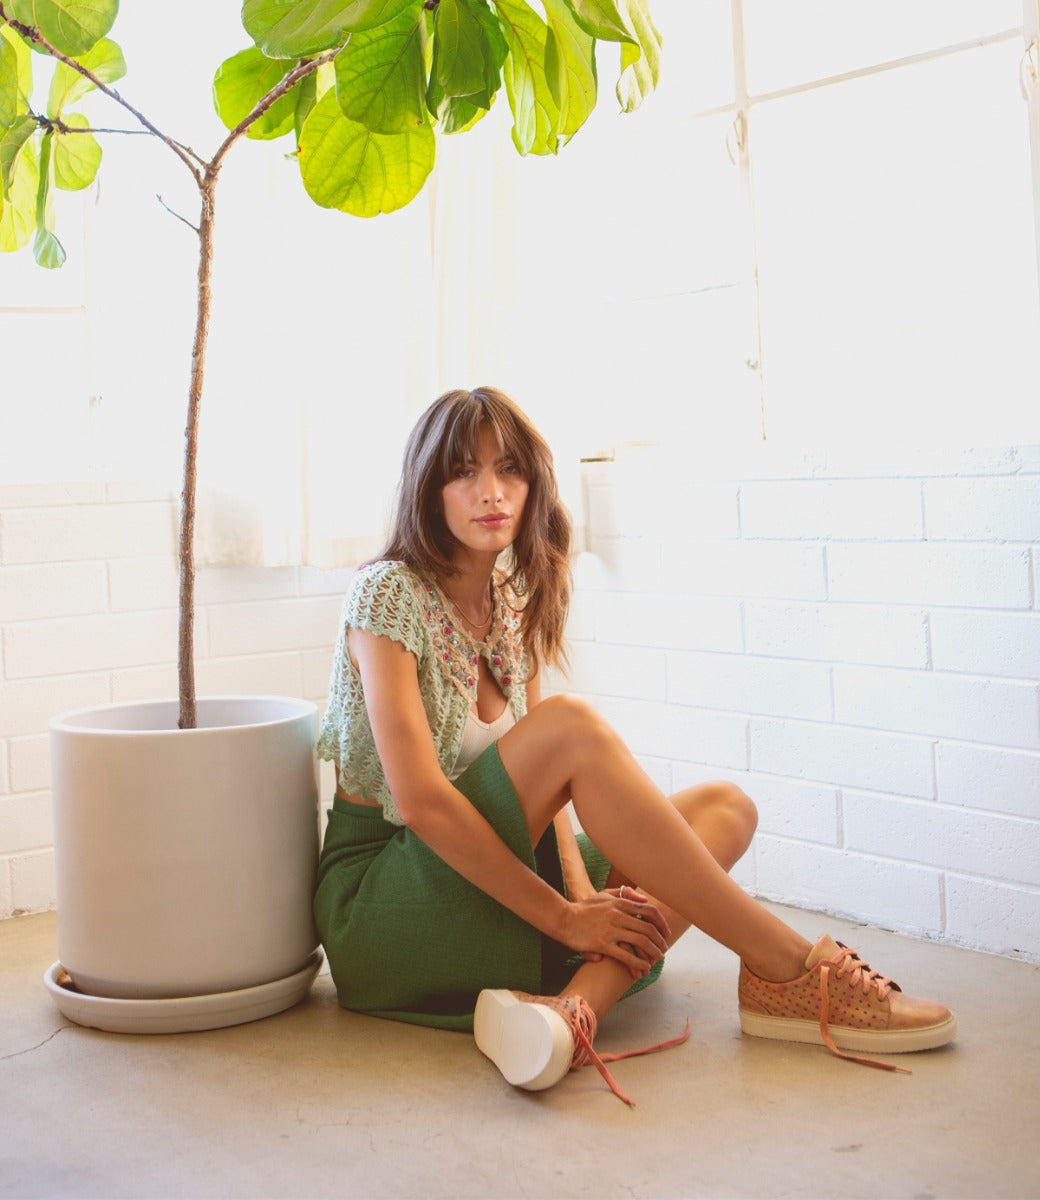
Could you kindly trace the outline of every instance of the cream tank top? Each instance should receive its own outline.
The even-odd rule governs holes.
[[[489,724],[480,720],[472,708],[468,715],[462,741],[453,771],[449,776],[449,780],[455,780],[486,749],[495,742],[516,723],[511,707],[508,703],[499,718]]]

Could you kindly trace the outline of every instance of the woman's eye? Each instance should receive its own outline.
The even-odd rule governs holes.
[[[503,464],[503,471],[508,474],[519,475],[521,474],[520,467],[514,462],[508,461]]]

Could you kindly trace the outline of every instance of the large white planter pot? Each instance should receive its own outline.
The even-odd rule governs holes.
[[[314,746],[317,714],[314,704],[281,697],[220,697],[199,700],[197,730],[178,730],[176,701],[155,701],[78,710],[56,718],[50,723],[60,963],[80,995],[173,1003],[175,998],[256,994],[256,989],[298,976],[310,985],[317,941],[311,910],[318,851],[318,795]]]

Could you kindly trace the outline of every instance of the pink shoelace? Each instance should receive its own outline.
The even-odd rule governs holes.
[[[868,995],[872,988],[876,989],[879,999],[884,1000],[892,989],[899,990],[898,986],[862,961],[855,952],[840,942],[841,954],[820,965],[821,990],[820,1029],[825,1045],[834,1054],[840,1058],[863,1065],[908,1074],[913,1072],[908,1068],[852,1054],[838,1048],[829,1030],[829,992],[828,981],[831,970],[836,968],[836,976],[840,978],[851,972],[850,986],[861,986],[864,995]]]
[[[598,1054],[593,1046],[597,1028],[597,1020],[594,1011],[581,996],[537,997],[537,1002],[547,1004],[561,1014],[568,1023],[573,1033],[575,1046],[570,1069],[575,1070],[587,1065],[594,1066],[615,1095],[629,1106],[635,1107],[635,1102],[621,1090],[605,1064],[627,1058],[641,1056],[683,1044],[690,1037],[690,1023],[688,1018],[683,1033],[677,1037],[640,1049],[618,1053]]]

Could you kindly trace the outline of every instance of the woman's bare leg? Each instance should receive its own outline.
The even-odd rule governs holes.
[[[591,707],[569,696],[556,696],[540,704],[498,742],[501,759],[520,800],[535,845],[556,813],[571,798],[583,829],[623,876],[637,882],[681,923],[692,924],[739,955],[758,976],[782,981],[800,975],[811,945],[753,899],[734,883],[698,834],[641,769],[616,733]]]
[[[757,823],[755,806],[742,790],[727,782],[712,782],[688,788],[668,798],[669,802],[680,814],[719,865],[728,873],[749,848]],[[614,960],[605,957],[602,961],[586,963],[579,968],[566,987],[565,992],[579,994],[590,1004],[599,1020],[621,998],[632,984],[632,977],[626,969]],[[673,945],[689,927],[689,921],[651,896],[662,910],[670,926],[669,945]],[[612,867],[606,883],[608,888],[624,885],[639,887],[638,883]]]

